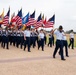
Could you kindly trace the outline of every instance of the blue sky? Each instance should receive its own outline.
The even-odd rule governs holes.
[[[36,11],[36,20],[40,13],[41,13],[45,15],[45,18],[46,16],[48,20],[55,12],[56,17],[55,24],[54,28],[56,28],[60,25],[62,25],[65,31],[67,30],[74,29],[72,30],[76,31],[76,0],[0,0],[0,13],[2,13],[4,7],[5,15],[7,12],[10,5],[11,11],[11,15],[14,11],[16,15],[19,9],[20,10],[21,7],[23,9],[23,13],[24,17],[29,11],[31,15],[31,12],[32,14],[35,9]]]

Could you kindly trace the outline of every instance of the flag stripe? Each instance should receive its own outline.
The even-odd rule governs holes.
[[[36,24],[36,20],[33,18],[29,18],[29,22],[28,22],[27,26],[30,26]]]
[[[7,26],[7,25],[9,22],[9,16],[5,16],[3,20],[3,25]]]
[[[46,22],[45,26],[43,27],[46,28],[53,27],[54,26],[54,22]]]
[[[42,27],[43,21],[41,20],[37,22],[36,23],[35,29],[36,28]]]
[[[3,19],[3,23],[2,24],[6,26],[9,24],[9,19],[10,11],[10,7],[6,15]]]

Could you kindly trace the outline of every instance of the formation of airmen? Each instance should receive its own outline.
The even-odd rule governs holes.
[[[1,47],[8,49],[9,49],[9,45],[12,45],[18,48],[19,48],[19,47],[25,51],[26,49],[27,46],[28,52],[31,52],[30,48],[33,47],[33,48],[38,47],[38,51],[39,50],[41,46],[42,51],[44,51],[44,47],[46,44],[47,38],[46,34],[48,34],[42,29],[39,31],[33,28],[30,29],[30,27],[26,27],[26,30],[23,31],[22,29],[17,29],[19,28],[13,29],[7,29],[9,28],[4,29],[0,28],[0,41]],[[69,57],[68,52],[68,46],[70,49],[71,43],[72,45],[72,49],[74,49],[74,35],[73,30],[71,31],[70,36],[70,44],[68,45],[65,32],[63,31],[63,27],[61,26],[58,27],[60,28],[53,30],[51,30],[49,34],[49,38],[48,47],[50,44],[50,47],[54,46],[54,33],[56,36],[56,42],[55,49],[53,53],[53,57],[54,59],[58,50],[59,49],[60,49],[59,52],[60,57],[61,55],[61,60],[65,60],[64,56],[63,47],[65,47],[65,53],[67,57]]]
[[[8,28],[5,28],[5,29],[0,28],[0,43],[1,43],[1,47],[6,48],[6,49],[9,49],[9,46],[12,45],[18,48],[20,47],[22,49],[25,51],[27,46],[28,47],[28,52],[32,52],[30,51],[30,47],[33,46],[33,48],[35,48],[37,44],[39,47],[42,47],[42,50],[43,50],[43,46],[44,46],[44,41],[46,42],[46,40],[44,40],[47,37],[45,36],[46,34],[44,33],[43,29],[40,30],[40,32],[33,28],[30,28],[30,27],[26,27],[26,30],[23,31],[22,29],[18,29],[17,27],[16,29],[8,29]],[[40,42],[43,42],[42,44]],[[43,35],[42,35],[43,32]],[[25,47],[23,48],[23,47]],[[40,33],[41,33],[41,34]],[[43,40],[43,41],[42,40]],[[38,49],[39,49],[39,48]]]

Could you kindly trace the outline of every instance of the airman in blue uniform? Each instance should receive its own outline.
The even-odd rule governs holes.
[[[41,29],[38,36],[39,37],[38,46],[38,51],[41,46],[42,50],[43,52],[44,50],[44,34],[43,29]]]
[[[24,52],[26,48],[26,44],[28,48],[28,52],[32,52],[30,50],[30,38],[31,34],[30,27],[26,27],[26,30],[24,32]]]
[[[68,47],[70,48],[71,45],[73,50],[74,48],[74,35],[73,30],[71,30],[70,37],[70,42]]]
[[[55,56],[59,48],[60,48],[60,54],[61,52],[60,56],[61,54],[61,60],[66,60],[64,59],[63,48],[63,43],[62,38],[63,36],[62,31],[63,27],[61,26],[59,26],[59,29],[55,31],[54,29],[55,32],[53,33],[56,34],[56,44],[55,49],[53,53],[53,58],[55,58]]]

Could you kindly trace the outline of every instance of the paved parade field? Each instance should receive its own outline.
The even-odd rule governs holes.
[[[41,51],[41,48],[39,51],[36,47],[35,49],[31,48],[31,52],[24,51],[21,49],[11,46],[10,45],[10,49],[9,50],[5,49],[4,49],[0,47],[0,75],[76,75],[76,48],[74,48],[74,50],[69,49],[69,57],[65,57],[66,61],[64,61],[60,60],[60,56],[57,54],[55,59],[52,58],[52,53],[53,55],[54,46],[53,48],[47,47],[47,46],[46,44],[45,49],[44,51]]]

